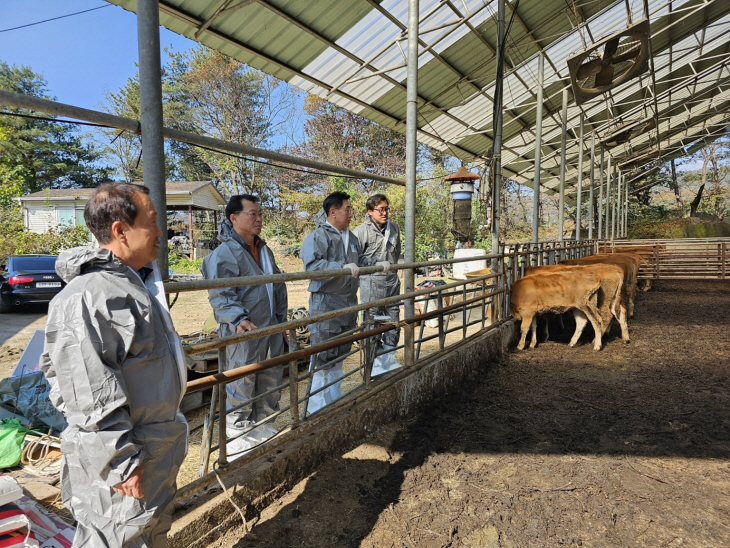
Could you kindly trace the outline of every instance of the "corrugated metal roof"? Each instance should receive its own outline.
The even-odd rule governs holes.
[[[161,25],[393,129],[405,132],[407,0],[215,0],[160,0]],[[654,70],[653,77],[647,73],[577,107],[571,98],[568,110],[567,186],[575,185],[580,144],[586,150],[592,130],[601,138],[630,121],[655,116],[659,121],[658,128],[606,152],[618,159],[658,147],[668,155],[717,129],[718,103],[708,99],[723,92],[719,87],[730,70],[730,47],[726,38],[730,28],[730,0],[647,0]],[[546,56],[542,180],[546,188],[556,188],[560,156],[562,90],[571,87],[566,59],[647,15],[642,1],[609,0],[523,0],[515,12],[515,2],[507,2],[507,20],[515,14],[506,49],[504,89],[503,172],[523,184],[532,185],[536,111],[537,55],[541,50]],[[496,40],[496,0],[420,0],[419,91],[419,141],[477,163],[483,163],[491,146]],[[136,9],[136,0],[110,0],[130,10]],[[584,143],[578,143],[580,114],[585,118]],[[688,111],[692,124],[679,122]]]

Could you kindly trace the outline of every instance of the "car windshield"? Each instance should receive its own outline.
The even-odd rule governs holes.
[[[12,262],[13,270],[30,272],[31,271],[55,271],[55,265],[57,257],[53,256],[45,256],[41,257],[15,257]]]

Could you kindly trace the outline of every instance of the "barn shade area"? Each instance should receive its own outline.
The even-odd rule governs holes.
[[[240,548],[289,545],[326,546],[495,546],[730,546],[730,531],[727,526],[730,444],[730,286],[727,281],[659,280],[647,293],[638,293],[629,345],[621,343],[619,328],[615,323],[602,352],[594,352],[587,331],[577,348],[566,347],[572,332],[568,324],[562,339],[554,329],[550,340],[534,350],[509,351],[502,363],[485,365],[485,376],[434,404],[421,415],[389,424],[343,455],[332,459],[266,511],[248,536],[234,530],[216,545]]]

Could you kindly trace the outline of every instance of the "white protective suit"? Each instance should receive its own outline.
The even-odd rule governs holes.
[[[368,213],[364,222],[353,230],[362,248],[363,255],[377,262],[387,261],[393,265],[397,264],[401,253],[400,231],[396,225],[388,220],[384,232],[379,228]],[[400,295],[400,282],[396,269],[388,272],[359,276],[360,292],[360,300],[363,304],[376,300]],[[395,329],[386,332],[379,336],[376,345],[376,354],[381,354],[374,359],[371,375],[375,376],[402,367],[395,359],[394,348],[398,345],[400,330]],[[398,322],[400,318],[400,306],[398,302],[390,305],[372,308],[365,312],[368,318],[376,316],[388,316],[391,322]]]
[[[371,266],[375,264],[374,260],[362,256],[360,244],[357,238],[349,229],[349,246],[345,249],[343,238],[338,230],[326,222],[326,216],[322,209],[315,218],[317,228],[305,238],[300,253],[306,271],[342,269],[345,264],[353,263],[362,266]],[[322,365],[348,353],[351,347],[350,342],[312,356],[310,367],[312,375],[312,392],[334,381],[332,386],[310,397],[307,410],[310,414],[344,395],[340,388],[343,371],[343,360],[321,369]],[[347,275],[310,281],[308,289],[310,293],[309,304],[310,316],[357,305],[358,280],[352,276]],[[357,313],[353,312],[328,320],[310,324],[310,343],[313,347],[354,328],[357,323]]]
[[[265,423],[244,436],[240,436],[243,430],[255,423],[264,420],[279,409],[280,392],[276,391],[250,405],[249,400],[282,384],[283,366],[278,366],[227,384],[227,409],[244,405],[227,415],[227,432],[229,437],[239,436],[240,442],[228,444],[232,454],[255,446],[276,433],[273,423]],[[234,335],[238,324],[246,319],[261,328],[286,322],[288,302],[285,283],[271,284],[213,289],[209,291],[209,299],[219,326],[219,335],[223,337]],[[261,264],[257,263],[250,249],[234,230],[230,220],[224,218],[219,225],[219,239],[222,243],[203,260],[201,271],[205,279],[212,279],[280,273],[271,251],[260,238],[256,237],[256,246]],[[281,355],[285,352],[284,336],[280,333],[267,337],[259,338],[226,347],[227,369],[233,369]]]
[[[51,387],[50,399],[69,422],[60,442],[63,455],[61,474],[63,503],[71,511],[78,522],[73,546],[88,548],[115,547],[164,547],[171,520],[177,473],[186,453],[188,429],[179,407],[186,384],[186,371],[180,341],[173,329],[158,270],[145,267],[139,275],[107,249],[80,247],[61,252],[55,270],[68,285],[51,301],[45,335],[45,346],[40,365]],[[142,485],[144,496],[141,500],[115,493],[112,487],[128,478],[138,465],[143,465]]]

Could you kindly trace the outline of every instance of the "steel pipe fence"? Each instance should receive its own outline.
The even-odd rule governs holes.
[[[635,248],[642,252],[642,263],[637,277],[642,280],[692,280],[696,279],[713,280],[726,280],[730,274],[730,238],[690,238],[686,239],[661,239],[619,240],[600,244],[600,249],[610,253],[619,250]]]

